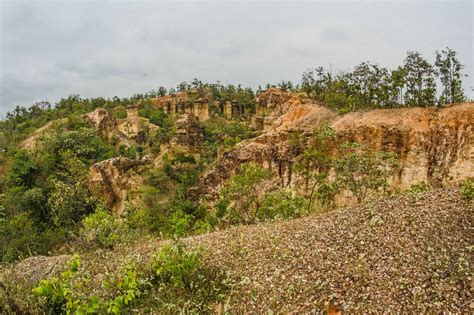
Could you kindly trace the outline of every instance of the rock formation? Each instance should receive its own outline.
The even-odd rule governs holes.
[[[172,140],[172,144],[180,146],[186,149],[191,152],[195,152],[199,150],[201,146],[202,138],[202,130],[200,125],[198,121],[195,116],[191,112],[186,114],[180,115],[176,122],[176,132]]]
[[[299,152],[293,152],[287,140],[288,133],[295,129],[302,132],[303,137],[310,135],[312,130],[324,123],[329,124],[339,133],[342,141],[356,141],[365,144],[368,148],[379,151],[390,151],[398,153],[401,171],[394,179],[394,183],[404,190],[414,183],[425,182],[433,186],[457,182],[465,178],[474,176],[474,103],[465,103],[441,108],[417,108],[374,110],[369,112],[356,112],[341,116],[329,109],[315,104],[301,104],[293,106],[283,115],[275,120],[267,132],[256,138],[238,146],[233,150],[224,154],[215,167],[202,177],[197,185],[191,189],[191,194],[197,198],[214,199],[223,181],[234,173],[242,163],[251,161],[271,170],[284,187],[297,184],[292,167]]]
[[[105,201],[105,205],[115,214],[118,215],[122,214],[125,206],[125,202],[129,200],[130,195],[134,193],[133,189],[140,186],[142,179],[139,175],[138,170],[140,166],[145,164],[150,161],[144,159],[141,161],[133,160],[122,157],[117,157],[102,161],[92,165],[89,171],[89,189],[97,196]]]
[[[101,135],[105,138],[111,137],[116,127],[116,122],[111,118],[106,110],[102,108],[98,108],[93,111],[89,113],[83,115],[83,118],[91,123],[94,127],[98,129]]]

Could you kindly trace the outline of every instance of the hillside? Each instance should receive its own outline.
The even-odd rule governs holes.
[[[17,108],[0,126],[4,148],[0,153],[0,257],[0,313],[127,313],[131,312],[186,313],[241,313],[326,311],[330,313],[377,311],[465,311],[472,307],[470,287],[474,173],[474,102],[421,107],[402,104],[345,106],[341,108],[301,88],[269,88],[256,94],[249,88],[200,83],[176,93],[142,96],[125,99],[82,99],[76,95],[62,100],[53,108],[41,103],[28,109]]]
[[[327,301],[346,312],[465,312],[472,311],[471,272],[474,205],[462,199],[457,189],[438,189],[421,194],[407,195],[371,202],[361,206],[343,209],[289,221],[238,227],[183,240],[190,247],[203,246],[206,268],[228,272],[235,285],[226,297],[226,308],[233,313],[264,312],[304,312],[324,310]],[[95,280],[82,290],[97,291],[103,281],[119,271],[126,262],[134,261],[141,266],[145,265],[162,244],[161,240],[151,239],[144,242],[119,247],[112,251],[96,251],[82,254],[83,269],[81,273]],[[12,298],[19,307],[24,307],[35,299],[25,297],[38,279],[63,269],[68,256],[45,258],[31,258],[2,272],[1,280],[12,293]],[[160,294],[152,290],[132,309],[144,311],[160,308]],[[13,289],[19,284],[27,287],[19,292]],[[26,307],[34,311],[33,303]]]

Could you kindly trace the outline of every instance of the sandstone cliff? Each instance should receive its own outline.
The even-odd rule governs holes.
[[[220,185],[239,168],[240,164],[251,161],[270,169],[283,186],[293,186],[297,184],[293,170],[293,165],[300,152],[293,152],[287,140],[288,133],[299,129],[304,137],[311,135],[312,130],[324,123],[333,127],[344,141],[356,141],[364,144],[370,149],[395,152],[399,157],[401,171],[393,180],[398,187],[405,189],[412,184],[423,181],[433,186],[437,186],[459,181],[465,178],[474,176],[474,103],[467,103],[438,108],[414,108],[375,110],[367,112],[356,112],[341,116],[327,108],[316,104],[286,104],[283,97],[279,108],[288,108],[287,112],[275,119],[268,131],[256,138],[238,146],[233,150],[224,154],[216,166],[201,178],[198,184],[191,191],[196,198],[212,199],[216,197]]]
[[[134,200],[130,196],[136,193],[136,189],[142,184],[142,179],[139,175],[138,171],[139,167],[149,162],[145,157],[142,161],[133,160],[122,157],[118,157],[102,161],[92,165],[89,171],[89,189],[99,197],[103,199],[107,207],[115,214],[120,215],[124,210],[126,202]]]

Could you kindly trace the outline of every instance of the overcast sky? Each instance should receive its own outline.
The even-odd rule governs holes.
[[[289,2],[188,2],[88,1],[65,2],[41,1],[0,1],[1,21],[0,39],[1,65],[0,117],[17,105],[30,105],[37,101],[47,100],[52,103],[71,94],[79,94],[83,97],[122,97],[155,89],[162,85],[169,87],[196,77],[207,82],[239,83],[254,87],[284,80],[299,82],[302,73],[307,68],[321,65],[335,70],[351,68],[362,61],[368,60],[390,68],[401,64],[408,50],[417,50],[433,63],[435,52],[447,46],[457,51],[462,62],[466,65],[464,72],[470,76],[465,81],[465,91],[472,99],[473,35],[473,1],[455,2],[402,1],[394,2]]]

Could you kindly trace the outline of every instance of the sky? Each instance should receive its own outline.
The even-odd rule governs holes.
[[[0,118],[17,105],[28,106],[45,99],[53,104],[61,98],[75,93],[83,97],[125,97],[155,89],[160,86],[175,87],[178,83],[196,78],[206,82],[238,83],[255,88],[288,79],[298,84],[305,69],[323,66],[336,72],[350,69],[361,61],[370,61],[389,68],[402,64],[407,51],[414,50],[423,54],[430,62],[434,62],[435,52],[448,46],[456,51],[469,77],[464,79],[464,89],[469,98],[473,98],[473,1],[331,1],[309,2],[199,1],[177,2],[127,1],[16,1],[0,0]]]

